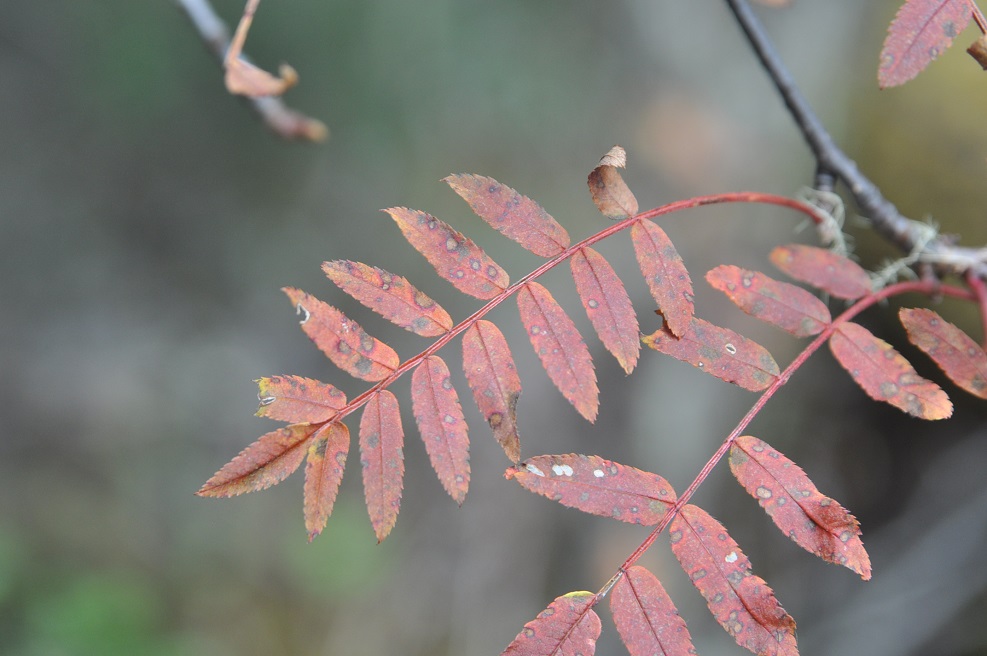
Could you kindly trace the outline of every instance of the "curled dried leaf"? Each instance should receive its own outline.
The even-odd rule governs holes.
[[[587,182],[593,201],[601,212],[607,217],[613,220],[620,220],[637,214],[639,208],[637,200],[624,181],[618,170],[626,166],[626,153],[622,147],[614,146],[600,161],[596,168],[589,174]]]

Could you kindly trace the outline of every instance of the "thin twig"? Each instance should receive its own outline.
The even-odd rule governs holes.
[[[322,122],[290,108],[278,97],[269,96],[246,99],[268,128],[283,138],[313,141],[323,141],[328,135],[328,129]],[[216,56],[219,62],[223,64],[230,45],[230,37],[228,27],[216,13],[208,0],[175,0],[184,11],[198,32],[202,40]]]
[[[906,253],[912,253],[924,239],[922,225],[903,216],[892,203],[883,196],[879,189],[837,145],[797,86],[759,20],[747,0],[726,0],[747,39],[783,100],[789,112],[817,161],[817,181],[833,175],[845,183],[862,211],[870,220],[875,231]],[[987,266],[982,258],[976,257],[977,251],[957,247],[941,238],[926,242],[922,259],[936,261],[952,272],[961,274],[972,270],[980,278],[987,276]]]

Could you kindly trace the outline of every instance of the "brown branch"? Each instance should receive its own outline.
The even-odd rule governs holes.
[[[266,126],[282,138],[296,140],[304,140],[316,142],[325,140],[329,133],[324,123],[301,113],[288,107],[280,97],[270,96],[246,98],[253,109],[261,118]],[[206,45],[216,56],[220,63],[224,64],[231,42],[228,28],[215,11],[208,0],[176,0],[177,4],[182,8]]]

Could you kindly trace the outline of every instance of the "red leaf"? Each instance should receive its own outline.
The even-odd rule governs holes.
[[[886,402],[914,416],[931,420],[948,418],[952,413],[952,405],[946,393],[934,383],[919,376],[907,360],[888,343],[878,338],[858,324],[850,322],[839,326],[829,340],[831,351],[839,362],[867,394],[873,399]]]
[[[393,349],[368,334],[358,325],[335,308],[298,289],[282,288],[303,318],[300,322],[303,330],[316,345],[336,366],[353,376],[368,381],[379,381],[391,374],[400,364],[399,357]]]
[[[591,422],[595,421],[599,406],[597,382],[595,372],[589,351],[572,321],[546,288],[535,282],[529,282],[520,289],[517,296],[520,315],[534,349],[554,384],[584,418]]]
[[[433,355],[425,359],[415,370],[412,377],[411,390],[414,414],[433,468],[446,491],[458,504],[462,504],[468,489],[470,477],[468,430],[457,394],[452,385],[448,368],[441,358]]]
[[[670,525],[670,539],[673,552],[694,585],[704,597],[713,616],[736,641],[741,646],[756,654],[767,656],[796,656],[795,622],[783,609],[764,580],[750,572],[750,562],[723,526],[701,509],[692,505],[685,505]]]
[[[489,177],[467,174],[449,175],[443,180],[470,205],[473,211],[495,229],[537,255],[544,257],[552,257],[559,254],[569,246],[570,238],[565,229],[536,202]]]
[[[728,329],[716,326],[697,318],[692,318],[690,328],[679,337],[674,336],[665,325],[653,334],[642,337],[643,343],[653,349],[679,359],[721,379],[752,391],[759,391],[768,387],[779,374],[778,365],[768,351],[758,344]]]
[[[634,566],[627,570],[613,588],[610,601],[613,618],[617,629],[631,656],[694,656],[696,652],[686,625],[658,579],[644,567]]]
[[[439,274],[462,292],[481,299],[489,299],[504,291],[510,283],[508,274],[490,258],[472,241],[442,221],[424,212],[401,208],[392,208],[385,211],[394,219],[411,245],[429,261]]]
[[[613,220],[620,220],[637,214],[639,207],[637,200],[624,181],[617,168],[626,167],[626,153],[622,147],[614,146],[600,161],[596,168],[589,174],[587,182],[593,201],[601,212],[607,217]]]
[[[213,497],[229,497],[268,488],[281,482],[298,468],[305,456],[308,440],[319,427],[306,424],[298,424],[285,427],[266,434],[247,447],[217,472],[195,493],[200,496]]]
[[[790,284],[776,281],[764,274],[729,265],[722,265],[707,272],[706,278],[710,285],[724,293],[747,314],[774,325],[798,337],[805,337],[819,334],[831,321],[831,316],[825,304],[806,290]]]
[[[871,293],[872,289],[870,278],[866,271],[853,261],[830,251],[815,247],[796,244],[776,247],[770,254],[771,261],[782,271],[791,277],[819,288],[835,297],[848,300],[854,300]]]
[[[587,246],[574,253],[571,259],[572,274],[581,300],[591,322],[604,345],[616,358],[627,374],[631,373],[637,363],[640,349],[640,333],[637,318],[626,290],[612,267],[599,253]]]
[[[330,279],[344,291],[366,306],[397,325],[424,337],[432,337],[444,334],[452,328],[453,322],[448,313],[432,299],[416,288],[404,278],[390,273],[385,270],[346,260],[323,262],[323,270]]]
[[[331,423],[321,427],[309,446],[304,485],[304,512],[309,541],[322,532],[331,514],[341,481],[349,448],[350,437],[348,428],[343,423]]]
[[[256,415],[294,423],[322,423],[335,416],[346,404],[346,395],[330,384],[298,376],[275,376],[257,379],[259,405]]]
[[[524,628],[500,656],[593,656],[597,640],[601,631],[601,624],[598,616],[592,608],[596,601],[596,595],[590,592],[581,591],[569,593],[556,599],[533,620],[525,624]]]
[[[521,457],[516,415],[516,407],[521,391],[521,386],[512,355],[504,336],[494,324],[485,320],[479,320],[464,332],[463,339],[463,363],[465,374],[477,405],[509,459],[516,463]]]
[[[506,471],[505,478],[514,479],[525,489],[584,512],[639,525],[653,525],[659,522],[677,498],[667,481],[660,476],[598,457],[575,454],[562,455],[546,455],[528,459]]]
[[[395,396],[387,390],[381,390],[370,398],[365,407],[359,428],[361,461],[366,503],[371,522],[379,543],[385,539],[395,524],[400,508],[404,471],[403,450],[404,436],[398,402]]]
[[[925,309],[903,309],[899,311],[900,318],[908,333],[909,340],[933,359],[936,363],[953,382],[966,391],[981,398],[987,398],[987,355],[977,343],[959,328],[945,320],[933,311]]]
[[[657,303],[672,333],[676,336],[681,336],[689,330],[689,322],[694,314],[693,291],[692,283],[683,261],[665,232],[654,222],[645,219],[634,224],[630,232],[639,265],[653,297]]]
[[[972,8],[969,0],[907,0],[901,7],[891,24],[881,52],[878,75],[879,87],[885,88],[903,84],[916,76],[949,47],[956,36],[964,30],[972,16]]]
[[[759,503],[779,528],[801,547],[827,561],[844,566],[858,573],[865,580],[871,579],[871,567],[869,558],[860,539],[859,523],[850,513],[834,500],[821,494],[802,469],[782,454],[761,440],[751,436],[742,436],[737,439],[730,452],[730,468],[737,480]]]

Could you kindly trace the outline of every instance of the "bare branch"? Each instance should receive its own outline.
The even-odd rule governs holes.
[[[883,196],[879,189],[837,145],[797,86],[759,20],[746,0],[725,0],[786,106],[817,162],[816,185],[825,190],[830,187],[832,178],[837,178],[846,184],[859,207],[870,220],[874,230],[906,254],[913,254],[921,248],[919,260],[936,263],[954,273],[973,271],[980,277],[987,275],[987,267],[979,251],[960,248],[941,238],[927,240],[927,226],[903,216],[894,205]]]
[[[320,121],[310,117],[288,107],[281,98],[273,96],[247,98],[247,100],[269,129],[285,139],[295,139],[317,142],[326,139],[328,135],[328,128]],[[231,42],[228,27],[216,13],[208,0],[175,0],[189,18],[204,42],[215,55],[220,63],[224,63]]]

